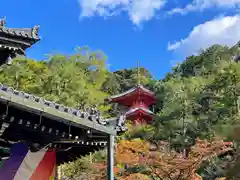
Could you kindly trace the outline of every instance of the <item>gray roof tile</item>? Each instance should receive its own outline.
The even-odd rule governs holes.
[[[38,34],[38,30],[40,26],[36,26],[32,28],[9,28],[2,26],[0,26],[0,32],[10,35],[16,36],[19,37],[27,38],[36,40],[40,40],[40,38]]]
[[[36,41],[40,40],[40,38],[38,34],[38,31],[40,27],[39,25],[37,26],[32,27],[34,28],[9,28],[5,26],[6,22],[6,18],[2,18],[4,19],[0,19],[0,32],[10,35],[11,35],[19,37],[27,38],[32,39]]]
[[[72,116],[74,116],[78,118],[83,118],[90,121],[94,121],[98,124],[102,126],[108,127],[112,129],[113,128],[118,132],[125,131],[126,131],[126,128],[124,127],[112,127],[107,121],[101,118],[92,117],[95,115],[90,115],[86,116],[86,113],[81,111],[81,110],[70,107],[67,107],[63,105],[50,101],[46,100],[43,98],[30,94],[26,93],[22,91],[19,91],[7,86],[3,85],[0,82],[0,92],[3,91],[9,94],[10,95],[14,95],[37,103],[43,106],[54,108],[56,110],[62,112],[64,112]],[[0,97],[1,99],[1,95]]]

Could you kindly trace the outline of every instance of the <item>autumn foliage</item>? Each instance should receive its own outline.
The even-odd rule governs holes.
[[[124,176],[119,179],[121,180],[150,180],[150,178],[146,175],[139,173],[134,173],[132,174],[128,175],[130,176]]]
[[[141,140],[138,139],[129,141],[124,140],[120,141],[116,149],[116,164],[123,164],[129,168],[137,165],[147,167],[150,176],[162,178],[168,180],[199,180],[203,179],[197,174],[196,175],[196,170],[200,167],[202,163],[214,156],[218,156],[233,150],[231,142],[225,142],[216,139],[211,142],[204,140],[197,139],[196,144],[192,146],[188,157],[183,157],[183,153],[172,152],[168,152],[160,150],[153,151],[149,151],[150,144]],[[136,179],[147,179],[147,177],[141,178],[139,174],[132,174],[127,172],[123,175],[125,179],[135,179],[135,177],[139,177]]]
[[[148,153],[149,149],[149,144],[139,139],[136,139],[131,141],[123,140],[118,143],[116,150],[116,163],[119,164],[126,164],[137,165],[141,162],[143,155],[145,155]]]
[[[171,150],[168,148],[168,142],[163,142],[161,141],[155,142],[155,148],[152,148],[154,144],[140,139],[134,139],[132,140],[122,140],[117,143],[115,147],[115,162],[114,173],[117,180],[150,180],[154,179],[175,180],[202,180],[202,178],[197,172],[202,166],[207,164],[211,159],[213,157],[223,155],[227,153],[233,152],[232,142],[225,142],[221,140],[215,139],[210,142],[205,140],[196,139],[195,145],[191,147],[187,156],[183,156],[183,153],[181,153]],[[87,167],[86,172],[82,169],[80,174],[75,176],[79,179],[86,179],[87,175],[89,180],[105,180],[107,176],[107,164],[106,160],[105,160],[88,163]],[[225,179],[220,177],[215,180],[223,180]]]

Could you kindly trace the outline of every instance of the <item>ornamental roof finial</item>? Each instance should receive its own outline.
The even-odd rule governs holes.
[[[36,25],[38,26],[34,26],[32,30],[32,36],[35,38],[39,38],[38,33],[40,26],[41,25]]]
[[[141,82],[140,81],[140,70],[139,61],[137,61],[137,86],[140,86]]]
[[[5,26],[6,24],[6,16],[5,16],[1,19],[0,20],[0,26]]]

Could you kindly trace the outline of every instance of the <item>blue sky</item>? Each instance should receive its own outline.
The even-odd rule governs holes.
[[[37,1],[29,0],[1,0],[1,6],[0,17],[7,16],[7,27],[32,27],[39,24],[41,25],[39,33],[42,38],[40,42],[28,50],[28,57],[38,59],[42,59],[46,58],[46,54],[60,53],[64,53],[68,54],[73,53],[76,46],[88,46],[93,50],[102,50],[108,57],[109,68],[113,71],[118,69],[135,67],[139,60],[140,65],[146,67],[156,78],[160,78],[164,76],[166,72],[170,71],[173,65],[184,60],[186,56],[199,52],[199,49],[203,49],[208,47],[213,44],[217,44],[233,45],[240,40],[240,21],[239,10],[240,0],[151,0],[46,0]]]

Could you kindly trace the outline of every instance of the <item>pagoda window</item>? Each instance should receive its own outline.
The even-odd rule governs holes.
[[[138,100],[136,100],[133,102],[133,106],[137,106],[138,104]]]
[[[141,99],[139,103],[141,105],[139,106],[144,106],[145,107],[146,106],[143,99]]]

